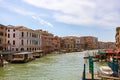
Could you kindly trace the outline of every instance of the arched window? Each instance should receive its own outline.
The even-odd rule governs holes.
[[[24,45],[24,43],[22,39],[21,41],[21,45]]]
[[[24,48],[21,48],[21,51],[24,51]]]
[[[15,45],[15,40],[13,40],[13,45]]]
[[[8,34],[8,38],[10,38],[10,34]]]
[[[15,38],[15,33],[13,33],[13,38]]]
[[[10,41],[8,39],[8,44],[10,44]]]
[[[22,32],[22,37],[24,37],[24,32]]]

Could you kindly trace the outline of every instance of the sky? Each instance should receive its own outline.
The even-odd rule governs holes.
[[[23,26],[33,29],[33,30],[40,29],[47,31],[50,33],[51,33],[60,37],[67,36],[79,36],[77,37],[84,36],[93,36],[98,37],[98,40],[101,41],[107,42],[108,41],[115,41],[116,27],[120,26],[120,5],[119,7],[120,0],[0,0],[0,24],[6,25]]]

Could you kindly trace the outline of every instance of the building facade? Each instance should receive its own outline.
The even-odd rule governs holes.
[[[119,49],[120,49],[120,27],[117,27],[116,30],[116,37],[115,35],[116,43],[116,48]]]
[[[58,36],[54,36],[53,39],[53,44],[54,48],[53,46],[54,50],[55,51],[59,51],[61,49],[60,46],[60,38]]]
[[[97,49],[98,47],[98,38],[97,37],[89,36],[81,36],[80,39],[81,41],[82,49],[89,50],[93,49]]]
[[[1,24],[0,25],[0,52],[2,50],[6,50],[6,35],[7,27]]]
[[[7,31],[7,50],[12,51],[29,51],[40,50],[41,46],[41,34],[34,31],[34,30],[26,28],[27,27],[21,26],[10,26],[9,24]]]
[[[54,39],[54,35],[50,33],[49,33],[46,31],[40,30],[36,30],[37,33],[38,31],[41,35],[41,50],[42,48],[43,52],[47,53],[48,52],[54,51],[54,41],[53,43]]]

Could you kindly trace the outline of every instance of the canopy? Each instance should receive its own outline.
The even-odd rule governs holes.
[[[114,53],[113,49],[109,49],[105,50],[106,53],[113,54]]]
[[[105,52],[103,50],[102,52],[98,52],[98,54],[105,54]]]

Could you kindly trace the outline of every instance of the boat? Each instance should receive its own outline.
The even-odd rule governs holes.
[[[5,65],[9,63],[5,60],[3,60],[3,64]]]
[[[11,62],[27,62],[33,60],[34,58],[32,54],[32,52],[21,52],[19,53],[14,53],[12,57]]]
[[[112,69],[108,66],[101,66],[100,68],[99,66],[98,73],[100,76],[112,76],[113,74],[113,73]]]

